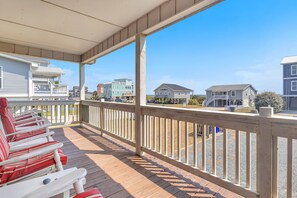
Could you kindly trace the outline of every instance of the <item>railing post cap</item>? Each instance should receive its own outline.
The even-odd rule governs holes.
[[[260,107],[259,111],[259,115],[263,117],[272,117],[274,114],[273,107]]]

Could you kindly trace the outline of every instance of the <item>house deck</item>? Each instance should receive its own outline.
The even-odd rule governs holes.
[[[170,197],[241,197],[218,186],[196,176],[181,170],[171,165],[150,156],[139,157],[134,154],[132,147],[118,141],[106,135],[103,137],[95,131],[91,131],[85,128],[79,127],[70,127],[55,129],[55,139],[64,143],[63,151],[68,155],[69,159],[67,167],[82,167],[87,169],[88,173],[86,177],[85,190],[96,187],[100,189],[104,197],[163,197],[161,198]]]

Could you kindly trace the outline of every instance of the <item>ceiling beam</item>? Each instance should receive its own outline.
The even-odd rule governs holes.
[[[169,0],[148,13],[144,15],[129,25],[108,38],[103,41],[94,47],[82,54],[81,59],[82,63],[87,63],[107,54],[130,43],[134,41],[136,35],[141,33],[147,35],[151,34],[166,27],[183,19],[187,17],[202,11],[222,1],[223,0]]]
[[[0,52],[11,53],[15,54],[31,56],[36,57],[49,59],[66,61],[73,62],[77,62],[77,63],[81,62],[81,57],[82,56],[73,54],[62,52],[44,49],[22,45],[15,44],[11,43],[3,42],[0,41]]]

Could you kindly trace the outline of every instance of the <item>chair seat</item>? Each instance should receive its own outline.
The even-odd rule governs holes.
[[[12,181],[30,174],[40,170],[44,169],[53,165],[55,165],[54,156],[54,152],[35,157],[15,163],[14,163],[0,167],[0,184],[4,184],[8,182]],[[22,155],[47,146],[58,143],[59,142],[53,141],[49,142],[47,142],[40,145],[35,146],[10,153],[8,157],[8,159]],[[63,153],[61,149],[59,149],[58,152],[59,153],[62,164],[65,165],[67,164],[67,156]]]
[[[93,189],[86,191],[82,193],[80,193],[77,195],[72,198],[103,198],[102,194],[100,192],[97,188],[93,188]]]
[[[47,131],[44,129],[40,129],[42,130],[37,130],[25,133],[19,134],[12,136],[8,136],[8,138],[9,142],[13,142],[18,141],[31,137],[42,134],[43,134]]]

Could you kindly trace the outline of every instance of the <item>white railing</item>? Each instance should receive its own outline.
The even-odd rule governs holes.
[[[221,100],[219,99],[224,100],[228,100],[229,98],[229,96],[227,95],[214,95],[204,101],[203,103],[204,105],[202,106],[207,106],[212,102],[215,100]]]
[[[131,104],[115,103],[108,102],[82,101],[82,122],[85,124],[90,125],[100,130],[101,132],[106,133],[123,141],[135,147],[135,127],[134,129],[135,121],[135,106]]]
[[[69,90],[67,85],[53,84],[49,83],[51,84],[34,83],[33,86],[34,87],[33,92],[34,96],[68,96],[69,94]]]
[[[52,124],[57,125],[66,125],[74,123],[79,123],[79,106],[80,102],[79,101],[61,100],[46,100],[48,101],[42,100],[35,100],[31,101],[9,101],[9,107],[13,112],[15,114],[19,114],[25,111],[34,109],[39,111],[41,115],[42,116],[48,119]]]
[[[297,177],[296,171],[297,149],[297,118],[289,117],[278,117],[271,114],[271,108],[262,108],[259,114],[241,114],[229,112],[221,112],[153,106],[141,106],[141,142],[136,141],[135,121],[133,118],[135,110],[135,105],[82,101],[84,111],[82,115],[86,118],[83,123],[98,129],[103,133],[110,134],[114,137],[133,146],[140,145],[142,151],[221,186],[244,197],[297,197],[296,187]]]

